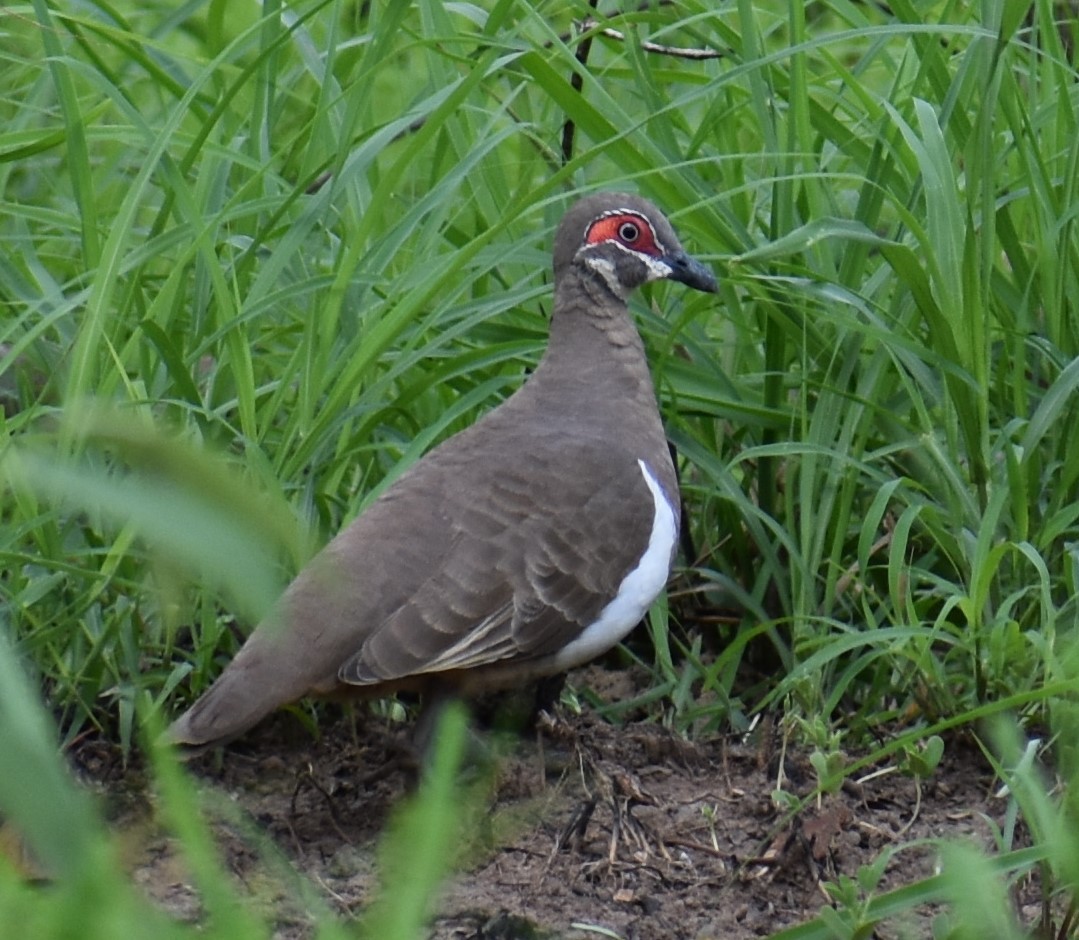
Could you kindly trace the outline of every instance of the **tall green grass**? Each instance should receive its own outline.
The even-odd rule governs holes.
[[[0,383],[8,413],[1,419],[0,618],[19,660],[39,681],[65,742],[92,725],[132,746],[140,715],[176,710],[208,683],[236,642],[231,617],[248,623],[311,552],[434,442],[468,424],[519,385],[545,342],[550,234],[569,198],[590,188],[635,188],[667,209],[689,248],[721,272],[719,301],[657,286],[636,303],[671,438],[678,447],[695,557],[684,559],[666,620],[655,612],[655,678],[665,719],[685,728],[743,726],[755,710],[777,707],[852,736],[914,709],[926,728],[970,722],[1008,704],[1025,720],[1045,721],[1074,677],[1066,665],[1077,613],[1079,289],[1077,88],[1072,13],[1048,1],[920,4],[683,3],[632,10],[607,21],[624,39],[593,31],[588,61],[577,59],[587,3],[225,5],[54,4],[41,0],[0,13]],[[715,57],[694,61],[649,52],[646,43],[713,50]],[[574,152],[561,153],[565,120],[575,125]]]

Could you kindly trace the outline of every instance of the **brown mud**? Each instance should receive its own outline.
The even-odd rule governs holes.
[[[934,775],[920,784],[888,765],[864,770],[835,793],[814,798],[793,816],[772,797],[778,787],[793,798],[812,794],[817,780],[804,752],[724,737],[691,743],[651,723],[613,726],[587,713],[559,719],[540,739],[518,739],[467,823],[472,838],[439,898],[429,935],[434,940],[727,940],[764,936],[813,917],[831,902],[828,886],[891,853],[876,890],[881,893],[931,876],[937,859],[932,840],[966,838],[990,851],[993,845],[990,820],[999,825],[1006,808],[978,751],[951,740]],[[282,940],[314,935],[302,893],[345,918],[358,917],[378,891],[376,855],[379,838],[415,776],[400,768],[400,730],[375,717],[354,728],[345,718],[323,729],[317,742],[290,716],[280,715],[217,755],[203,756],[190,765],[227,870]],[[102,787],[133,878],[154,901],[182,920],[199,922],[205,915],[176,843],[153,816],[153,797],[107,745],[87,743],[73,755],[83,774]],[[939,910],[921,910],[876,928],[875,938],[928,937]],[[1014,900],[1028,923],[1037,913],[1036,885],[1020,884]]]

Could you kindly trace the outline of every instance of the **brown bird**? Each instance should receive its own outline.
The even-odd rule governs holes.
[[[711,271],[685,254],[668,221],[653,204],[635,195],[604,193],[581,199],[565,215],[554,242],[554,301],[547,352],[521,389],[473,425],[437,446],[409,469],[303,569],[210,689],[168,729],[173,742],[198,749],[237,737],[278,707],[309,695],[381,697],[399,690],[414,690],[429,696],[471,695],[559,673],[590,660],[614,646],[639,622],[667,581],[680,527],[678,486],[641,340],[627,310],[628,293],[648,281],[667,278],[710,293],[718,289]]]

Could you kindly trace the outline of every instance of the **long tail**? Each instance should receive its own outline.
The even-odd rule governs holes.
[[[253,636],[209,689],[183,714],[166,731],[166,738],[180,747],[183,756],[191,756],[205,749],[226,743],[246,732],[274,710],[299,698],[307,691],[301,677],[292,675],[276,661],[276,657],[265,655],[260,643]]]

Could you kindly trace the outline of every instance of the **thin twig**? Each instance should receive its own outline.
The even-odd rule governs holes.
[[[922,800],[922,790],[920,778],[916,776],[914,779],[916,795],[916,800],[913,812],[911,818],[899,830],[896,834],[897,838],[904,836],[913,826],[919,816]]]
[[[582,68],[573,72],[570,79],[571,88],[579,95],[583,89],[583,77],[592,44],[593,35],[586,35],[578,45],[575,56]],[[574,146],[575,132],[575,123],[571,118],[567,118],[563,128],[561,152],[563,165],[568,164],[572,158]],[[595,10],[599,0],[589,0],[590,7]]]
[[[669,46],[648,41],[644,41],[640,44],[643,51],[669,56],[694,60],[705,60],[722,58],[725,53],[717,50],[702,48]],[[625,33],[609,27],[601,27],[599,21],[592,16],[582,21],[580,28],[584,31],[598,29],[599,33],[607,37],[620,42],[625,42]]]

